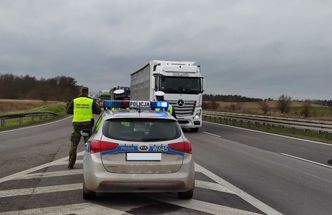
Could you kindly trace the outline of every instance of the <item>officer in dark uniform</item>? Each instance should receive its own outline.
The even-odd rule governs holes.
[[[71,135],[71,146],[69,156],[68,168],[71,169],[73,168],[76,161],[77,151],[77,147],[80,141],[82,135],[82,131],[91,131],[93,126],[93,114],[100,114],[101,111],[98,105],[93,100],[93,99],[88,97],[88,87],[82,87],[79,96],[71,101],[68,105],[67,109],[67,113],[73,115],[72,123],[73,127],[73,131]],[[87,141],[88,137],[84,137],[85,141]]]
[[[125,91],[122,89],[117,89],[119,90],[115,90],[114,93],[114,99],[117,100],[125,100]],[[129,108],[122,108],[118,107],[114,107],[110,110],[114,111],[121,110],[129,110]]]
[[[159,101],[165,101],[164,97],[165,93],[162,91],[157,91],[155,92],[156,100]],[[170,113],[175,119],[176,117],[175,111],[172,105],[170,104],[169,104],[167,109],[166,111]],[[160,109],[158,108],[155,109],[156,111],[160,111]]]

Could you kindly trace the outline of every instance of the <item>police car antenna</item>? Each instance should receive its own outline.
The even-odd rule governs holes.
[[[141,106],[139,102],[138,105],[138,113],[141,113]]]

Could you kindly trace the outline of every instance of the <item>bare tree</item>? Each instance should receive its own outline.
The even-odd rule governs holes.
[[[278,102],[278,108],[281,113],[289,113],[290,109],[291,99],[291,97],[284,94],[283,94],[279,97]]]
[[[268,114],[266,113],[268,112],[270,108],[268,102],[267,101],[263,101],[259,103],[260,107],[264,114]]]

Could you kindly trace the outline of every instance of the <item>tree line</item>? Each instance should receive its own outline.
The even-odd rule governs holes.
[[[32,76],[27,75],[23,76],[18,76],[11,74],[0,74],[0,99],[37,99],[45,101],[49,100],[62,101],[68,101],[72,99],[78,95],[80,87],[74,78],[65,76],[58,76],[53,78],[45,79],[44,78],[38,79]]]
[[[256,98],[252,98],[239,95],[218,95],[208,94],[204,94],[203,97],[203,101],[215,101],[232,102],[256,102],[261,101],[264,99]]]

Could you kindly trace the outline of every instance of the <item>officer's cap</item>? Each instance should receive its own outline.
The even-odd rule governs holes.
[[[165,95],[166,94],[162,91],[156,91],[155,94],[155,96],[161,97]]]
[[[88,93],[89,90],[88,87],[82,87],[80,90],[81,93],[89,94]]]
[[[119,90],[115,90],[114,93],[116,95],[120,95],[124,93],[125,91],[122,89],[117,89]]]

